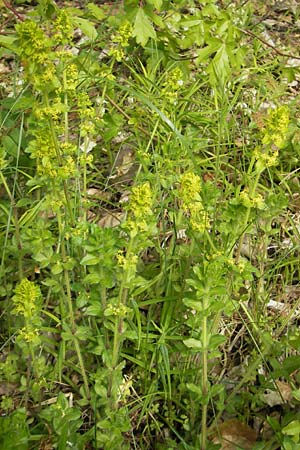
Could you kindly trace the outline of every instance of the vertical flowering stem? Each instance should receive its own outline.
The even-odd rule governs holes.
[[[89,387],[88,380],[85,368],[79,343],[78,339],[76,336],[76,325],[73,308],[71,288],[69,275],[68,270],[64,267],[63,271],[64,277],[64,281],[66,292],[66,297],[69,315],[72,336],[74,345],[82,375],[85,389],[85,392],[88,399],[90,398],[90,392]],[[64,263],[66,259],[65,239],[63,235],[63,226],[60,214],[58,211],[57,216],[61,238],[61,252],[62,262]]]
[[[208,393],[208,339],[207,320],[207,316],[206,312],[208,308],[209,304],[209,299],[207,295],[203,295],[203,308],[202,331],[202,396],[203,402],[202,406],[201,429],[201,450],[206,450],[207,432],[207,415]]]
[[[15,200],[12,193],[9,188],[1,170],[0,171],[0,178],[4,186],[11,203],[11,208],[14,220],[15,232],[15,236],[18,249],[18,271],[19,280],[20,282],[23,278],[23,269],[22,252],[21,254],[22,246],[20,234],[19,220]],[[8,238],[9,230],[10,217],[9,215],[8,225],[7,223],[6,239]],[[4,254],[5,250],[4,249],[3,253],[1,265],[2,266],[4,262]]]
[[[66,143],[68,141],[69,131],[69,123],[68,108],[69,110],[68,103],[67,83],[67,77],[66,70],[64,70],[63,73],[63,77],[64,97],[64,104],[65,108],[64,115],[64,137]]]
[[[53,121],[51,117],[49,117],[49,126],[53,145],[54,145],[58,163],[62,168],[63,164],[61,153],[59,147],[58,141],[54,126]],[[72,224],[74,224],[73,212],[72,210],[70,198],[66,182],[67,181],[63,180],[63,185],[64,195],[66,202],[67,211],[68,211],[71,223]],[[45,104],[50,109],[50,105],[48,95],[45,92],[44,96]]]
[[[239,261],[241,250],[243,243],[245,234],[247,229],[249,225],[249,221],[251,210],[254,205],[249,205],[247,208],[243,223],[241,236],[240,236],[235,258],[237,263]],[[255,177],[251,185],[249,192],[249,196],[250,202],[253,198],[254,199],[260,177],[264,169],[259,169],[261,170],[256,170]],[[250,163],[250,168],[253,167],[253,163]],[[252,162],[254,161],[254,158],[252,158]]]
[[[132,265],[132,260],[134,256],[132,252],[133,239],[131,237],[128,247],[127,252],[126,259],[123,260],[123,266],[124,270],[120,287],[117,305],[116,306],[116,317],[114,327],[113,345],[111,371],[108,390],[108,396],[111,397],[113,384],[117,366],[119,362],[119,358],[120,350],[123,338],[122,336],[123,332],[123,324],[126,313],[127,308],[126,306],[129,288],[128,288],[130,280],[132,276],[133,271],[135,272],[136,268],[135,264]],[[113,409],[117,409],[117,402],[115,398],[112,398],[112,405]]]

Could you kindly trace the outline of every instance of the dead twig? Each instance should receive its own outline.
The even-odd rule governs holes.
[[[6,8],[10,10],[14,15],[17,19],[23,22],[25,19],[22,15],[17,12],[15,8],[11,5],[11,3],[6,0],[3,0],[3,2]]]
[[[273,45],[267,42],[266,40],[252,32],[253,31],[241,29],[239,28],[240,31],[252,37],[257,39],[263,43],[263,44],[272,49],[276,53],[281,56],[294,59],[300,60],[300,56],[296,56],[288,53],[283,52]]]

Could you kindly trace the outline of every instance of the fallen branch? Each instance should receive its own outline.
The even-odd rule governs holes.
[[[3,0],[3,2],[6,8],[10,10],[14,15],[17,19],[23,22],[25,19],[22,15],[17,12],[15,8],[11,5],[11,3],[6,0]]]
[[[270,48],[275,51],[278,55],[289,58],[300,60],[300,56],[295,56],[291,54],[280,51],[278,48],[273,45],[269,43],[264,39],[252,32],[253,31],[241,29],[239,28],[240,31],[252,37],[257,39]]]

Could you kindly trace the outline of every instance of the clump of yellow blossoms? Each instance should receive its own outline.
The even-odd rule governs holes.
[[[56,18],[54,22],[54,28],[55,32],[54,37],[55,41],[59,44],[68,44],[71,42],[73,35],[73,27],[71,21],[70,16],[66,10],[64,9],[58,9],[57,12]]]
[[[264,200],[261,194],[257,193],[256,192],[254,197],[250,195],[248,190],[244,189],[240,194],[240,200],[243,205],[247,208],[251,208],[264,209],[265,205]]]
[[[142,184],[134,187],[133,186],[132,190],[130,202],[130,209],[137,220],[138,219],[142,219],[148,216],[153,214],[152,208],[153,206],[153,196],[149,181]]]
[[[24,318],[29,319],[36,315],[40,311],[41,303],[41,295],[39,287],[32,282],[25,278],[18,284],[18,285],[15,289],[15,294],[12,299],[14,304],[14,313],[22,315]]]
[[[129,213],[131,213],[131,217],[128,219],[127,224],[131,231],[132,237],[140,232],[146,232],[152,229],[154,213],[153,215],[153,193],[149,182],[146,182],[140,185],[132,187],[129,208]]]
[[[178,93],[180,89],[183,85],[184,83],[183,78],[183,74],[180,68],[176,67],[176,68],[171,71],[172,72],[167,73],[166,79],[164,83],[164,86],[162,90],[163,97],[168,99],[171,103],[176,104],[178,96]]]
[[[179,196],[182,201],[183,210],[189,217],[191,228],[195,231],[202,233],[209,227],[209,218],[208,214],[204,209],[200,193],[201,191],[201,181],[199,176],[191,172],[185,172],[180,178],[180,183]]]
[[[266,168],[278,165],[278,159],[279,149],[283,147],[286,141],[289,123],[289,110],[287,106],[281,106],[275,109],[270,109],[267,116],[264,121],[264,125],[261,131],[263,148],[256,148],[254,152],[254,156],[256,160],[256,167],[258,171],[262,171]]]
[[[116,61],[120,62],[124,59],[125,55],[124,49],[129,46],[129,40],[132,35],[132,25],[127,21],[121,25],[119,29],[117,34],[112,37],[112,40],[113,44],[109,52],[110,56],[111,56],[115,57]]]
[[[23,317],[25,326],[19,330],[17,340],[22,347],[24,342],[30,345],[38,345],[40,342],[39,331],[41,324],[40,312],[42,305],[42,296],[39,287],[34,283],[25,278],[15,287],[15,294],[12,299],[14,306],[13,313]]]
[[[285,143],[288,129],[289,121],[289,108],[286,106],[281,106],[277,108],[269,110],[267,118],[265,120],[265,125],[262,131],[263,136],[262,140],[263,144],[273,144],[280,149]]]

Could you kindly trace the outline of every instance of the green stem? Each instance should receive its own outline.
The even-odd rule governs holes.
[[[50,116],[49,121],[50,132],[51,134],[52,140],[55,150],[57,159],[59,166],[63,167],[63,162],[59,147],[59,145],[54,126],[52,118]],[[66,203],[66,207],[70,218],[70,221],[71,225],[74,225],[75,221],[73,214],[70,198],[67,185],[66,180],[63,180],[63,185],[64,195]],[[49,107],[49,99],[47,95],[48,94],[44,94],[45,102],[46,106]]]
[[[242,247],[247,229],[249,225],[249,220],[251,211],[251,207],[248,207],[244,218],[244,222],[242,228],[242,233],[239,239],[239,242],[236,253],[236,262],[238,262],[240,257]],[[254,196],[258,185],[261,174],[262,174],[262,170],[256,172],[256,175],[254,180],[249,191],[249,196],[252,200]],[[253,169],[254,163],[254,158],[252,158],[249,170]]]
[[[118,316],[115,321],[114,327],[113,346],[112,357],[111,370],[110,377],[108,385],[108,397],[111,397],[112,389],[116,372],[115,370],[119,362],[119,356],[122,343],[123,339],[123,330],[124,316]],[[126,306],[128,294],[128,271],[124,270],[118,298],[117,308],[121,306]],[[130,258],[132,253],[133,239],[131,238],[128,245],[127,254],[126,258]],[[112,398],[112,402],[113,408],[117,408],[117,403],[116,399]]]
[[[74,345],[82,375],[85,389],[85,392],[88,399],[90,398],[90,393],[87,375],[84,364],[80,347],[79,342],[76,336],[76,323],[73,308],[70,279],[68,271],[65,267],[63,271],[64,277],[64,281],[66,292],[66,297],[68,310],[71,327],[71,331]],[[66,260],[66,255],[65,242],[63,234],[63,226],[60,214],[58,212],[57,218],[59,229],[61,245],[61,255],[63,264]],[[66,319],[62,316],[62,320]],[[64,308],[61,309],[64,310]]]
[[[69,274],[67,269],[64,269],[64,278],[66,289],[66,295],[69,313],[70,318],[71,328],[73,339],[74,344],[78,360],[82,375],[85,388],[85,392],[88,399],[90,398],[90,392],[89,387],[88,380],[84,364],[78,339],[77,340],[76,333],[76,325],[73,308],[71,291],[70,284]],[[65,248],[65,244],[63,239],[61,247],[61,253],[64,262],[66,257]]]
[[[206,311],[208,307],[208,300],[207,296],[204,296],[203,301],[203,314],[204,314],[202,322],[202,395],[203,399],[202,408],[201,431],[201,450],[206,450],[207,434],[207,404],[208,398],[207,400],[208,392],[208,339],[207,322],[207,318]]]
[[[67,84],[66,70],[64,70],[63,73],[63,77],[64,97],[64,104],[65,108],[64,115],[64,137],[66,143],[68,141],[69,131],[69,119],[68,112],[69,108],[68,103]]]
[[[23,272],[22,249],[22,245],[20,231],[18,215],[17,207],[15,201],[14,197],[10,190],[1,170],[0,171],[0,177],[11,203],[11,209],[14,219],[15,233],[15,237],[18,249],[18,275],[20,282],[23,278]],[[7,238],[8,236],[10,219],[10,215],[9,218],[7,228]],[[3,253],[1,264],[1,268],[3,266],[4,262],[4,254],[6,253]]]

